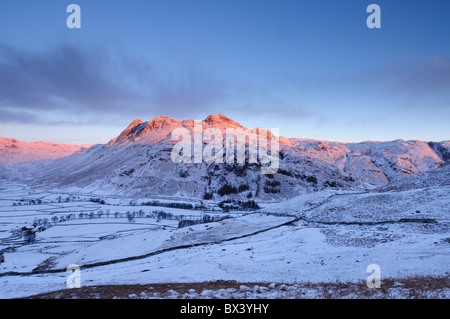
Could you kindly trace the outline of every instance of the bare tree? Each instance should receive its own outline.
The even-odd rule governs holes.
[[[135,213],[133,212],[134,213],[127,212],[127,216],[128,220],[130,223],[135,222]]]

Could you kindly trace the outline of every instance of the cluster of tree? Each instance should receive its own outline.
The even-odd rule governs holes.
[[[21,199],[17,202],[13,202],[12,206],[33,205],[41,205],[45,202],[41,199]],[[77,201],[80,201],[80,197],[70,196],[64,197],[59,195],[56,199],[52,200],[46,200],[45,203],[65,203]],[[97,198],[90,198],[89,201],[92,202],[101,204],[105,205],[105,201],[101,199]]]
[[[221,209],[225,211],[236,210],[255,210],[260,209],[260,207],[254,200],[244,201],[237,200],[233,199],[227,199],[227,200],[220,202],[218,205]]]
[[[180,219],[178,224],[178,228],[181,228],[190,226],[198,224],[202,224],[223,221],[221,220],[232,218],[232,216],[228,215],[217,215],[213,216],[207,215],[205,214],[202,218],[196,219]]]
[[[99,212],[81,213],[78,215],[79,219],[84,219],[82,218],[88,219],[101,218],[104,216],[107,218],[114,215],[114,218],[127,218],[129,222],[134,222],[136,218],[156,218],[157,220],[164,219],[176,219],[172,213],[165,212],[161,210],[159,211],[152,211],[151,213],[147,213],[142,210],[136,211],[128,211],[125,213],[114,212],[112,215],[109,210],[104,211],[102,210],[97,211]]]
[[[240,193],[246,191],[248,191],[250,189],[248,184],[243,184],[238,187],[238,192]]]
[[[312,183],[316,185],[318,182],[317,178],[314,176],[308,176],[306,179],[307,182]]]
[[[57,201],[58,203],[67,202],[65,203],[69,202],[77,200],[75,199],[80,200],[80,198],[78,197],[75,198],[74,196],[68,196],[64,198],[62,196],[58,196]]]
[[[13,206],[31,205],[40,205],[42,204],[42,200],[40,199],[22,199],[17,202],[13,202]]]
[[[205,200],[209,200],[213,199],[213,192],[205,192],[203,199]]]
[[[159,211],[152,211],[152,213],[147,213],[147,214],[141,210],[137,212],[133,212],[127,211],[126,214],[126,218],[127,218],[129,222],[135,222],[135,218],[155,218],[158,222],[162,219],[177,219],[178,216],[175,215],[175,216],[171,213],[165,212],[161,210]]]
[[[131,176],[135,171],[135,169],[133,168],[129,169],[131,170],[121,172],[119,175],[120,176]]]
[[[229,184],[225,184],[216,192],[221,196],[222,196],[230,194],[236,194],[238,193],[238,189],[236,187]]]
[[[249,190],[250,188],[248,184],[242,184],[238,187],[230,185],[230,184],[227,183],[223,185],[217,192],[220,196],[222,196],[230,194],[236,194],[244,192]]]
[[[328,187],[326,186],[332,187],[334,188],[338,186],[339,185],[335,182],[337,181],[330,181],[332,182],[328,181],[325,181],[325,186]]]
[[[275,194],[280,192],[281,190],[277,188],[268,186],[264,186],[264,192],[267,193]]]
[[[185,209],[194,210],[204,209],[204,205],[197,205],[193,206],[192,204],[188,203],[171,202],[167,203],[161,202],[154,200],[153,201],[141,203],[141,206],[155,206],[171,208]]]
[[[275,180],[267,180],[266,179],[264,188],[263,188],[265,193],[270,193],[275,194],[280,192],[281,190],[278,188],[276,188],[282,184],[279,181]],[[273,178],[273,176],[269,178]],[[269,174],[268,177],[270,176]]]
[[[90,198],[90,201],[94,203],[98,203],[104,205],[105,203],[106,202],[102,199],[96,198]]]
[[[47,218],[41,218],[37,219],[35,218],[32,224],[34,228],[39,226],[44,227],[50,227],[52,221],[54,225],[55,224],[59,222],[63,222],[65,221],[77,219],[75,214],[66,214],[68,215],[60,216],[53,216],[50,220]]]
[[[276,180],[266,180],[265,185],[272,187],[276,187],[281,185],[280,181]]]
[[[294,174],[290,171],[285,170],[281,168],[279,168],[278,171],[279,174],[291,177],[294,177]]]
[[[150,218],[155,218],[158,223],[162,220],[175,220],[179,221],[179,227],[185,227],[191,225],[202,223],[206,223],[220,221],[227,218],[232,218],[228,215],[221,215],[211,216],[206,214],[199,218],[192,218],[192,216],[178,215],[167,212],[161,210],[157,211],[155,210],[150,213],[145,215],[145,217]],[[134,222],[134,217],[139,216],[137,212],[127,212],[126,216],[127,216],[129,222]]]
[[[36,242],[36,233],[43,231],[49,227],[51,226],[48,222],[45,226],[38,226],[40,227],[35,226],[31,228],[25,226],[15,232],[17,236],[18,235],[23,238],[24,245],[25,244],[32,244]]]
[[[248,185],[241,185],[237,190],[237,192],[234,191],[235,188],[232,187],[230,192],[227,194],[234,193],[239,193],[249,189]],[[203,197],[204,200],[209,200],[213,199],[213,192],[205,192],[204,196]],[[226,191],[228,190],[220,188],[222,189],[218,191],[218,194],[222,196],[224,196]],[[248,192],[247,197],[248,198],[252,198],[253,196],[252,192]]]
[[[82,213],[84,212],[79,213],[78,216],[79,219],[84,219],[82,218],[88,219],[101,218],[105,215],[108,219],[110,215],[110,210],[108,209],[104,211],[103,210],[99,210],[96,212]],[[120,213],[116,212],[117,215]]]
[[[29,228],[25,227],[24,227],[20,230],[22,231],[22,235],[24,239],[24,243],[27,244],[31,244],[35,242],[36,240],[36,229]]]

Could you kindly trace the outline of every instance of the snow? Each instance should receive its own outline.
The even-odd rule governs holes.
[[[413,276],[448,276],[450,256],[450,166],[446,163],[448,142],[434,143],[406,141],[347,143],[281,138],[283,155],[279,173],[272,176],[261,176],[259,167],[248,165],[188,164],[176,165],[170,159],[171,143],[166,139],[175,127],[193,128],[193,120],[178,121],[163,116],[148,122],[136,120],[121,134],[107,145],[98,145],[79,150],[70,156],[48,161],[30,162],[4,168],[0,186],[0,298],[15,298],[65,289],[67,276],[65,269],[72,264],[80,265],[83,286],[164,283],[194,283],[222,280],[239,282],[235,288],[180,291],[172,290],[163,295],[139,291],[128,294],[128,298],[317,298],[329,293],[311,285],[325,283],[362,283],[368,278],[367,266],[374,263],[380,266],[383,278],[403,279]],[[219,202],[226,199],[247,200],[248,192],[261,208],[256,211],[221,211]],[[219,221],[178,228],[178,220],[183,216],[192,220],[200,219],[205,214],[217,217],[232,217]],[[214,115],[203,121],[207,126],[223,129],[228,125],[241,126],[222,115]],[[221,196],[216,192],[225,182],[234,186],[249,185],[246,192]],[[409,290],[402,285],[389,289],[387,297],[406,297]],[[204,210],[166,207],[168,203],[188,203],[194,206],[206,205]],[[26,244],[24,235],[31,230],[37,235],[34,242]],[[172,219],[155,218],[155,210],[172,214]],[[213,192],[213,200],[202,200],[206,191]],[[131,220],[127,218],[127,212],[142,213]],[[263,192],[268,184],[280,192]],[[143,202],[159,201],[159,206],[145,206]],[[448,299],[448,289],[436,293]],[[341,297],[355,297],[351,291]]]
[[[138,218],[134,224],[125,219],[107,218],[79,219],[60,222],[37,234],[37,242],[31,245],[20,245],[9,243],[7,233],[24,225],[30,225],[35,217],[42,217],[82,210],[89,204],[88,209],[105,209],[105,205],[93,203],[63,203],[13,207],[9,200],[1,201],[0,220],[3,248],[15,246],[14,250],[3,252],[4,262],[0,264],[0,281],[3,288],[0,294],[2,298],[23,297],[39,293],[65,289],[66,267],[74,263],[80,265],[83,285],[137,284],[175,282],[198,282],[220,280],[235,280],[239,282],[266,282],[268,287],[241,287],[240,292],[191,292],[183,298],[279,296],[284,298],[289,296],[289,285],[304,282],[335,282],[340,281],[361,282],[367,278],[366,267],[370,264],[380,264],[383,277],[400,278],[418,275],[447,275],[450,252],[447,240],[449,236],[448,186],[420,190],[355,192],[330,191],[305,194],[277,204],[268,202],[259,213],[238,214],[232,219],[178,229],[174,220],[163,220],[158,223],[152,218]],[[31,191],[25,186],[12,185],[5,182],[0,186],[3,190],[1,197],[13,198],[16,191],[20,198]],[[155,208],[146,206],[121,206],[117,199],[110,212]],[[404,218],[417,219],[419,214],[421,218],[434,219],[436,223],[398,222]],[[293,296],[315,297],[312,289],[304,291],[298,288]],[[271,283],[286,283],[288,286],[279,286],[272,296],[269,289],[279,285]],[[33,273],[33,269],[43,269],[42,273]],[[184,297],[173,293],[168,298]],[[60,270],[51,274],[47,270]],[[82,194],[70,194],[76,198]],[[23,275],[7,275],[19,272]],[[55,196],[44,196],[51,200]]]

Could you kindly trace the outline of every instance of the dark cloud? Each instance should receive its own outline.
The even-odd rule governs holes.
[[[261,85],[258,81],[250,83],[238,83],[197,67],[187,67],[174,71],[164,70],[142,59],[136,59],[111,48],[87,48],[65,44],[42,51],[21,50],[5,45],[0,45],[0,114],[2,123],[15,122],[22,122],[52,125],[63,124],[90,124],[95,123],[112,124],[138,117],[145,119],[160,115],[165,115],[180,119],[191,118],[200,118],[208,114],[223,113],[231,117],[235,114],[296,120],[318,116],[318,113],[297,102],[290,101],[278,93],[272,92],[270,85]]]
[[[2,84],[0,88],[0,106],[3,108],[7,107],[22,110],[36,111],[40,110],[85,111],[92,108],[103,110],[116,106],[112,102],[121,100],[129,97],[129,93],[112,81],[106,78],[105,61],[101,55],[88,51],[84,51],[72,46],[63,45],[46,52],[37,52],[22,51],[2,45],[0,49],[0,80]]]
[[[109,115],[116,118],[122,115],[135,116],[148,116],[164,114],[175,116],[193,116],[206,110],[217,111],[221,102],[227,98],[230,88],[227,84],[218,80],[214,77],[197,71],[181,71],[175,74],[158,70],[144,61],[135,60],[126,56],[91,50],[68,45],[62,45],[44,52],[35,52],[20,50],[4,45],[0,45],[0,110],[3,122],[26,121],[39,122],[49,122],[53,120],[42,118],[41,112],[51,113],[55,118],[61,117],[77,123],[102,120]]]
[[[406,93],[414,96],[415,97],[441,97],[449,99],[450,97],[450,63],[441,57],[436,57],[428,62],[421,65],[405,66],[393,69],[390,74],[393,79],[392,90],[393,92],[397,91],[401,93]]]

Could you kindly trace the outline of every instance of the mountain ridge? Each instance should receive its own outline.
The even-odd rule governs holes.
[[[159,116],[147,122],[135,118],[121,133],[106,144],[99,144],[86,149],[78,148],[67,156],[53,159],[50,164],[24,163],[19,165],[20,171],[36,177],[32,182],[37,184],[55,187],[76,187],[131,196],[185,196],[195,198],[221,198],[222,188],[231,189],[230,197],[275,199],[288,198],[304,193],[328,189],[338,189],[359,190],[382,186],[399,177],[426,172],[440,167],[448,162],[450,151],[450,141],[434,142],[396,140],[384,142],[372,142],[346,143],[298,138],[279,137],[279,168],[277,173],[272,176],[265,176],[260,174],[261,163],[187,163],[175,164],[171,158],[171,152],[175,143],[170,137],[173,130],[180,128],[192,133],[196,124],[202,124],[202,132],[211,129],[225,134],[227,128],[242,129],[263,138],[274,138],[264,128],[249,129],[221,114],[207,116],[202,122],[191,120],[176,120],[166,116]]]
[[[46,141],[24,142],[14,139],[15,138],[0,137],[0,165],[9,165],[32,161],[36,161],[46,159],[55,159],[64,157],[72,154],[85,148],[91,147],[93,145],[79,145],[55,143]]]

